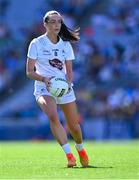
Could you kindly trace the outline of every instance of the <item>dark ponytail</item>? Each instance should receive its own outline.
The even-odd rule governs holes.
[[[62,21],[61,25],[61,29],[59,33],[59,36],[65,41],[71,41],[75,42],[79,40],[80,39],[79,34],[80,28],[73,30],[72,30],[65,25],[63,21]]]

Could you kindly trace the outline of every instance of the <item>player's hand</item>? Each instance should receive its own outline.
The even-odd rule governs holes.
[[[47,78],[49,77],[45,77],[44,76],[43,81],[45,84],[48,91],[49,91],[50,86],[51,88],[51,83],[50,80],[55,77],[53,76],[51,77]]]
[[[72,88],[71,82],[70,84],[69,82],[69,86],[67,94],[71,92]]]

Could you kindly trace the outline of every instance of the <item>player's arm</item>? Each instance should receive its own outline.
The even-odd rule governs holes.
[[[27,77],[34,80],[43,81],[44,79],[45,78],[35,72],[35,66],[36,60],[28,58],[27,57],[26,69],[26,73]]]
[[[44,82],[47,86],[48,88],[50,83],[50,81],[49,83],[50,79],[51,78],[44,77],[40,75],[35,72],[35,68],[36,60],[29,58],[27,58],[26,69],[26,74],[28,78],[35,80]]]
[[[72,64],[72,60],[69,60],[65,61],[66,68],[66,71],[67,75],[66,73],[67,79],[67,80],[70,86],[71,86],[73,79],[73,75]]]

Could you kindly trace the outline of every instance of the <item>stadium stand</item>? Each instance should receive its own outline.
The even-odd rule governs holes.
[[[36,104],[33,98],[32,91],[33,85],[31,81],[26,78],[25,73],[25,65],[28,43],[35,37],[43,33],[42,18],[45,12],[50,9],[54,9],[60,11],[65,17],[66,24],[73,28],[77,26],[81,26],[81,41],[77,44],[73,45],[76,56],[76,60],[74,66],[75,87],[77,96],[77,102],[79,105],[80,119],[85,139],[129,139],[139,137],[139,83],[139,44],[138,39],[139,33],[139,8],[138,1],[126,0],[121,1],[117,0],[107,1],[107,3],[102,0],[98,1],[94,0],[80,0],[74,1],[70,0],[64,1],[60,0],[36,1],[23,1],[22,7],[15,1],[6,0],[7,4],[3,5],[1,0],[0,6],[4,6],[0,16],[2,20],[0,24],[0,113],[0,128],[4,128],[5,136],[0,133],[0,139],[8,139],[8,130],[6,131],[6,124],[18,124],[31,125],[39,122],[44,125],[48,125],[48,118],[42,114]],[[51,138],[50,133],[41,136],[41,130],[31,136],[18,137],[18,139],[30,139],[36,137],[47,138]],[[64,123],[63,114],[59,111],[62,123]],[[16,134],[11,137],[16,140]],[[19,15],[17,19],[15,12]],[[26,9],[26,13],[22,10]],[[46,131],[44,127],[43,132]],[[19,7],[16,12],[17,6]]]

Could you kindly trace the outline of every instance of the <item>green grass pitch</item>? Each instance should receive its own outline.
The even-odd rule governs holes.
[[[82,168],[79,162],[77,153],[74,147],[73,142],[70,142],[72,150],[77,159],[77,167],[73,168],[67,168],[66,166],[67,162],[64,153],[59,145],[55,141],[47,142],[0,142],[0,179],[81,179],[79,180],[86,179],[132,179],[139,179],[139,141],[128,142],[98,142],[88,141],[84,142],[87,151],[90,159],[90,167],[86,168]]]

